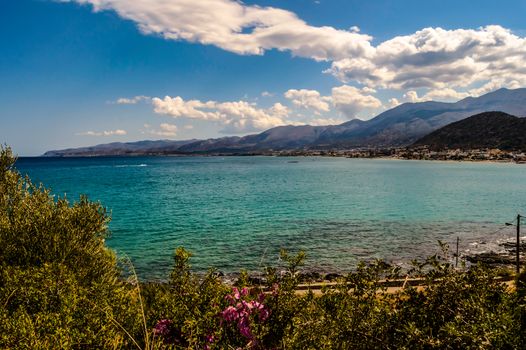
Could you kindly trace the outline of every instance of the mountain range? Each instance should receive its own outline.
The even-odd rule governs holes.
[[[507,89],[503,88],[478,97],[468,97],[454,103],[436,102],[432,101],[412,103],[405,103],[386,111],[367,121],[354,119],[339,125],[321,126],[279,126],[260,133],[241,137],[229,137],[201,140],[174,141],[166,140],[123,143],[114,143],[82,148],[50,151],[46,152],[43,156],[82,156],[160,154],[232,154],[255,153],[270,151],[308,149],[337,149],[401,147],[410,145],[424,136],[444,126],[476,114],[489,111],[500,111],[520,117],[526,117],[526,89]]]

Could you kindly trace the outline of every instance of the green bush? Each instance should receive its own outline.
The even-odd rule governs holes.
[[[84,197],[72,205],[65,199],[56,199],[42,186],[37,186],[14,170],[15,159],[9,148],[1,147],[0,155],[0,348],[54,349],[85,348],[117,348],[130,345],[131,340],[120,327],[125,327],[135,333],[140,324],[133,289],[119,278],[115,254],[105,247],[104,240],[108,234],[107,225],[109,219],[105,210],[100,204],[90,202]]]

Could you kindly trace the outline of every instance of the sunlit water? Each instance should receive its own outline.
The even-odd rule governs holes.
[[[459,236],[461,251],[496,249],[498,241],[513,237],[514,227],[501,228],[526,207],[526,166],[513,164],[436,162],[306,157],[292,158],[276,157],[135,157],[131,158],[82,158],[66,159],[22,158],[16,163],[19,170],[30,175],[35,182],[42,182],[56,194],[76,200],[81,193],[101,202],[112,211],[110,246],[120,254],[130,256],[142,278],[153,279],[166,277],[171,265],[173,250],[182,245],[193,252],[193,267],[201,272],[212,265],[227,274],[243,268],[254,270],[277,261],[280,247],[295,251],[302,249],[307,253],[307,268],[321,272],[342,272],[350,270],[360,260],[382,258],[395,263],[402,263],[437,251],[437,239],[453,244]]]

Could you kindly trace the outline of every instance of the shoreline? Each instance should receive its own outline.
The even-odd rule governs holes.
[[[435,253],[429,252],[414,258],[421,262],[434,255],[442,256],[444,263],[449,263],[458,270],[465,270],[480,264],[500,272],[504,277],[515,270],[515,248],[514,239],[510,238],[499,242],[492,242],[502,249],[495,249],[495,247],[485,247],[488,243],[484,241],[476,245],[482,246],[482,250],[463,249],[459,251],[458,262],[454,261],[456,256],[451,245],[446,253],[437,251]],[[349,267],[347,269],[325,270],[310,267],[306,264],[296,271],[299,283],[304,285],[317,284],[329,284],[334,283],[357,270],[357,266]],[[202,277],[206,276],[212,269],[214,271],[213,275],[228,285],[235,285],[245,272],[249,285],[257,286],[265,284],[265,273],[260,270],[240,269],[233,272],[225,272],[212,266],[205,269],[192,269],[192,273]],[[403,277],[411,268],[410,260],[396,261],[388,259],[377,259],[372,258],[359,260],[367,266],[378,264],[388,270],[398,270]],[[521,256],[520,261],[523,265],[526,260],[526,237],[521,237],[520,250]],[[143,278],[144,283],[166,283],[166,278]],[[276,269],[277,273],[281,275],[286,274],[287,268],[282,265],[268,265]]]
[[[21,156],[17,159],[48,159],[52,160],[63,159],[77,159],[130,158],[172,158],[208,158],[231,157],[271,157],[294,158],[340,158],[355,159],[382,160],[405,161],[443,162],[452,163],[472,163],[505,164],[516,164],[521,165],[526,163],[522,161],[506,160],[494,160],[462,159],[457,160],[449,159],[428,159],[408,158],[384,156],[380,157],[355,157],[326,155],[279,155],[257,154],[244,155],[238,154],[222,154],[206,155],[201,154],[197,155],[107,155],[85,156],[66,156],[62,157],[36,156]]]
[[[112,158],[166,157],[178,157],[182,158],[201,157],[285,157],[297,158],[312,157],[335,158],[364,159],[399,160],[428,161],[459,162],[486,163],[505,163],[526,164],[526,154],[521,152],[503,151],[496,149],[484,149],[462,150],[458,149],[433,151],[425,147],[412,149],[408,148],[364,149],[332,150],[301,150],[277,151],[241,152],[179,153],[140,153],[118,154],[73,154],[58,156],[26,156],[18,158],[43,159],[51,159]]]

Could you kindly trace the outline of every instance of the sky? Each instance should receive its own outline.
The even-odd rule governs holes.
[[[446,0],[439,1],[387,0],[256,0],[250,1],[208,0],[0,0],[0,142],[10,145],[18,155],[39,155],[48,150],[107,143],[155,139],[198,139],[255,133],[280,125],[320,125],[337,124],[356,118],[365,120],[402,103],[431,100],[454,101],[470,96],[477,96],[502,87],[517,88],[526,86],[526,1]]]

